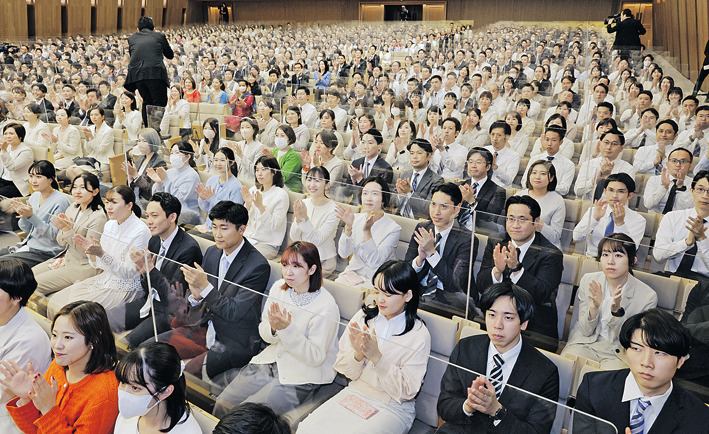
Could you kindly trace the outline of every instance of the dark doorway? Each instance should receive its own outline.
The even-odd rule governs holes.
[[[384,21],[421,21],[423,17],[423,5],[385,5]]]

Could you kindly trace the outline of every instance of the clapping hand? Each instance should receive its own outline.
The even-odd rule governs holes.
[[[473,382],[470,389],[468,389],[468,397],[465,403],[465,405],[478,412],[491,416],[493,416],[501,406],[498,402],[494,385],[484,376],[478,376]]]
[[[55,407],[58,388],[58,381],[52,376],[50,385],[45,378],[40,375],[35,377],[33,384],[32,390],[29,394],[29,397],[32,401],[35,407],[43,414],[47,414],[51,409]]]
[[[283,330],[289,326],[291,322],[292,316],[285,307],[281,312],[278,302],[273,302],[270,306],[268,313],[269,324],[270,324],[273,335],[277,331]]]
[[[600,198],[594,202],[594,206],[593,215],[594,220],[599,221],[605,214],[606,210],[608,206],[608,201],[604,198]]]
[[[33,210],[31,206],[27,204],[17,200],[11,200],[10,204],[14,212],[18,214],[22,218],[28,219],[34,215]]]
[[[104,252],[99,241],[94,238],[93,236],[89,236],[89,240],[81,235],[77,234],[73,238],[74,243],[80,248],[84,250],[86,254],[97,257],[103,256]]]
[[[158,167],[156,168],[147,168],[146,173],[150,179],[156,183],[161,184],[168,178],[167,173],[164,167]]]
[[[353,226],[354,218],[354,213],[348,205],[344,205],[339,203],[335,203],[335,211],[336,215],[340,220],[344,222],[346,226],[344,231],[351,231]]]
[[[298,221],[306,220],[308,216],[307,215],[307,210],[305,205],[302,199],[297,199],[294,203],[293,205],[293,209],[295,220]]]
[[[353,184],[358,184],[364,178],[364,174],[362,170],[354,167],[355,166],[350,165],[349,167],[348,165],[348,172],[350,176],[351,180]]]
[[[135,179],[137,177],[138,173],[136,168],[133,162],[131,161],[125,161],[121,163],[121,169],[126,172],[131,179]]]
[[[372,330],[371,335],[367,326],[365,324],[361,329],[358,323],[353,323],[349,328],[349,333],[350,341],[355,352],[355,360],[362,360],[362,358],[366,358],[371,361],[376,365],[380,360],[382,355],[378,347],[378,343],[376,337],[376,330]]]
[[[407,194],[411,192],[412,192],[410,180],[408,178],[404,179],[400,178],[396,180],[396,185],[397,193],[400,194]]]
[[[3,375],[5,379],[0,379],[0,384],[10,391],[22,401],[22,405],[30,400],[29,396],[32,391],[34,379],[42,374],[36,372],[31,362],[28,363],[26,373],[14,360],[4,360],[0,362],[0,371]]]
[[[601,305],[603,298],[603,291],[601,286],[596,280],[592,280],[589,285],[589,293],[588,298],[591,303],[589,311],[589,319],[595,319]]]
[[[73,225],[73,220],[70,216],[69,218],[65,213],[61,213],[52,217],[52,224],[58,229],[62,231],[66,232],[72,229]]]
[[[131,246],[129,253],[130,258],[135,265],[137,270],[141,275],[146,273],[152,271],[155,266],[156,256],[146,248],[144,246],[141,250]],[[148,255],[147,268],[146,270],[146,262],[145,255]]]
[[[196,192],[200,199],[205,200],[205,201],[211,199],[215,194],[215,193],[214,189],[210,186],[206,186],[202,183],[199,183],[196,188]]]
[[[194,299],[201,300],[201,293],[209,284],[207,275],[199,264],[195,262],[193,268],[185,265],[180,268],[183,273],[185,280],[189,285],[189,289]]]

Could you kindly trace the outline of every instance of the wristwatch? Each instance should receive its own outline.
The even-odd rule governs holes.
[[[492,418],[493,422],[498,422],[503,420],[507,413],[507,409],[503,406],[501,404],[501,406],[495,413],[491,418]]]
[[[620,307],[617,311],[613,312],[614,311],[611,311],[611,315],[615,317],[622,317],[625,315],[625,311],[623,307]]]
[[[522,262],[521,264],[521,260],[516,267],[512,268],[510,268],[509,272],[514,273],[520,271],[523,267]]]

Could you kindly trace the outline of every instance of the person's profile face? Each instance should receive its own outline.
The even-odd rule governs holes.
[[[636,329],[633,333],[630,340],[630,347],[626,350],[626,354],[628,361],[628,365],[633,376],[644,396],[653,396],[660,395],[668,389],[676,370],[680,368],[686,359],[686,357],[678,358],[658,349],[650,347],[645,338],[644,334],[641,329]]]

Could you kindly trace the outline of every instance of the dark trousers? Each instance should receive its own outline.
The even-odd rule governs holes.
[[[166,107],[168,97],[167,92],[168,88],[164,81],[157,79],[150,79],[148,80],[142,80],[135,83],[136,89],[140,94],[143,100],[142,107],[143,126],[149,127],[147,115],[147,107],[150,106]]]
[[[15,185],[13,181],[10,181],[0,178],[0,199],[5,198],[9,198],[22,197],[22,195]]]
[[[708,64],[709,66],[709,56],[707,57],[706,57],[703,63],[700,67],[700,72],[697,81],[693,90],[693,94],[696,95],[701,89],[702,85],[704,81],[709,75],[709,71],[708,69],[704,69]]]

